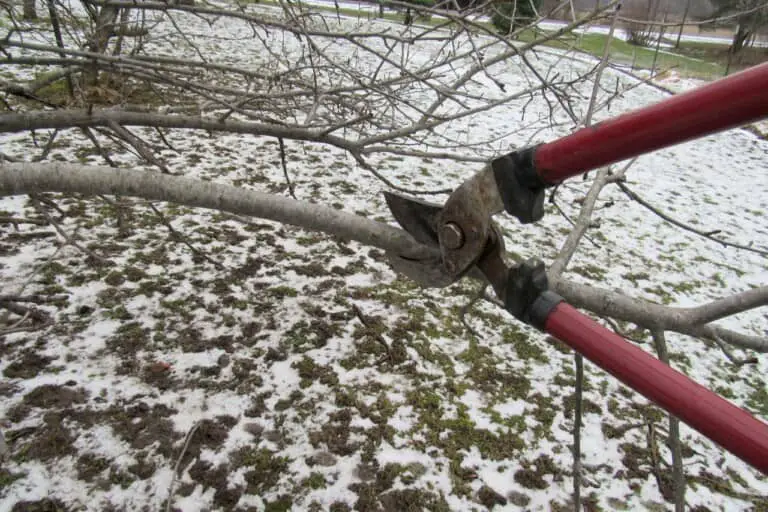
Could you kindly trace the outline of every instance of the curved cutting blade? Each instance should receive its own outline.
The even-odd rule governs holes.
[[[439,247],[439,239],[437,231],[438,216],[442,210],[442,206],[392,192],[384,191],[385,199],[394,217],[400,225],[404,229],[415,239],[423,244],[435,247]]]
[[[437,231],[438,218],[442,210],[442,206],[392,192],[384,192],[385,199],[394,217],[400,225],[406,231],[416,240],[421,243],[435,248],[439,247],[439,239]],[[423,260],[416,260],[405,258],[399,255],[389,255],[390,264],[395,271],[415,281],[424,287],[445,287],[455,282],[457,278],[446,273],[440,257]]]

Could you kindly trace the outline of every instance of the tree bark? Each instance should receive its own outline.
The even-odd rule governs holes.
[[[117,195],[137,197],[264,218],[313,230],[320,231],[382,249],[394,255],[418,261],[440,258],[439,249],[420,244],[402,229],[320,205],[302,202],[283,197],[205,181],[144,171],[72,164],[11,163],[0,165],[0,196],[47,192],[75,193],[89,195]],[[708,323],[719,318],[758,307],[768,305],[768,286],[746,291],[696,308],[679,308],[663,306],[597,287],[575,283],[562,278],[551,279],[551,287],[571,304],[599,315],[629,321],[643,327],[679,332],[696,337],[722,341],[741,348],[768,353],[768,338],[742,334]]]
[[[90,50],[95,53],[104,54],[108,46],[110,39],[114,33],[115,24],[119,13],[119,8],[110,6],[103,6],[99,11],[96,21],[96,26],[89,42]],[[98,85],[99,71],[99,65],[96,63],[88,67],[85,76],[84,84],[88,87],[92,87]]]
[[[29,21],[33,20],[37,20],[37,16],[35,0],[23,0],[23,20]]]
[[[739,23],[736,34],[734,36],[731,47],[731,54],[734,56],[741,52],[744,47],[744,43],[751,36],[751,31],[745,27],[743,23]]]
[[[681,38],[687,18],[691,4],[691,0],[687,0],[682,19],[675,45],[675,48],[678,48],[680,44]]]

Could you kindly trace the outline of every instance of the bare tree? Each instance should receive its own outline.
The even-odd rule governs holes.
[[[233,218],[258,232],[249,216],[325,233],[341,245],[350,239],[383,250],[391,257],[436,258],[440,256],[372,212],[343,212],[345,204],[322,195],[328,176],[343,184],[345,175],[318,168],[310,175],[300,153],[333,151],[365,171],[378,186],[440,199],[474,166],[515,146],[534,143],[568,132],[622,106],[623,97],[647,82],[621,73],[607,77],[608,45],[603,60],[587,60],[577,52],[554,50],[546,43],[567,38],[577,29],[616,13],[613,1],[553,32],[535,28],[548,12],[539,12],[535,21],[514,31],[536,36],[525,43],[498,36],[482,19],[489,6],[472,4],[461,13],[395,1],[385,5],[416,12],[412,25],[344,17],[337,11],[323,14],[299,2],[255,3],[179,3],[88,0],[81,3],[51,2],[52,19],[60,20],[60,27],[30,27],[10,18],[11,27],[3,37],[1,63],[14,77],[0,80],[5,95],[0,130],[7,141],[0,155],[0,194],[5,197],[29,195],[32,208],[0,217],[4,226],[51,226],[55,236],[97,269],[107,268],[118,259],[120,237],[130,237],[131,226],[151,219],[195,261],[219,272],[232,271],[221,264],[213,246],[189,231],[163,206],[168,203],[226,213],[225,220],[205,228],[210,240]],[[768,337],[718,324],[719,320],[768,305],[768,286],[728,292],[696,307],[660,304],[569,273],[570,263],[595,230],[596,213],[608,207],[600,196],[610,190],[690,234],[759,258],[768,252],[761,244],[743,244],[723,234],[684,223],[640,195],[628,180],[629,165],[597,171],[586,190],[560,187],[552,193],[549,207],[573,224],[551,256],[550,277],[553,288],[575,306],[586,309],[631,339],[638,331],[652,332],[661,358],[668,358],[664,332],[692,337],[732,358],[732,350],[768,353]],[[271,142],[271,157],[245,155],[241,167],[198,176],[189,170],[198,163],[183,153],[195,141],[186,131],[205,136],[233,136],[254,145]],[[48,293],[0,296],[5,334],[56,328],[53,311],[60,294],[51,284]],[[190,430],[173,465],[170,508],[179,473],[218,435],[197,421]],[[115,243],[90,243],[82,233],[94,228],[94,218],[69,216],[70,202],[88,196],[88,212],[118,226]],[[359,320],[386,356],[376,362],[395,366],[407,349],[387,340],[377,323],[357,309],[346,321]],[[669,435],[676,483],[683,479],[678,425],[670,418]],[[273,158],[282,182],[266,180],[254,170],[258,160]],[[81,162],[55,162],[62,140],[76,148]],[[388,160],[413,162],[412,173],[389,172]],[[462,490],[471,478],[464,468],[451,466],[452,476]],[[510,119],[499,132],[480,131],[486,119]],[[451,173],[436,186],[418,177],[433,172]],[[494,315],[488,301],[470,303],[478,315]],[[580,490],[583,467],[576,448],[575,482]],[[675,484],[677,508],[683,509],[684,482]],[[643,19],[654,19],[657,2],[644,7]],[[386,421],[371,412],[372,421],[386,434]],[[484,501],[507,499],[480,491]],[[534,470],[526,467],[521,475],[542,479]],[[576,431],[578,436],[582,401],[578,397]],[[215,148],[223,155],[232,150],[224,142]],[[265,245],[278,245],[273,235],[263,238]],[[237,51],[221,42],[238,41]],[[562,12],[568,1],[549,8]],[[518,80],[508,82],[510,66]],[[577,379],[581,391],[590,382]],[[462,432],[459,419],[450,428]],[[319,272],[316,265],[301,272]],[[237,378],[251,379],[246,370]]]

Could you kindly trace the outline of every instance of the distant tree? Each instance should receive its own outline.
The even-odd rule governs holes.
[[[495,28],[502,34],[508,34],[514,31],[516,27],[531,21],[536,18],[539,8],[541,4],[541,0],[516,0],[509,2],[503,2],[493,6],[493,12],[491,20]]]
[[[37,18],[35,0],[23,0],[23,20],[36,20]]]
[[[431,17],[427,12],[419,12],[419,7],[430,8],[435,6],[435,0],[405,0],[405,3],[412,4],[417,12],[415,17],[411,8],[407,6],[403,24],[407,25],[411,25],[415,18],[428,19]]]
[[[732,44],[730,50],[731,55],[738,55],[743,49],[756,34],[761,29],[768,26],[768,5],[762,0],[712,0],[717,7],[716,16],[737,15],[734,21],[737,23],[737,30],[733,37]]]
[[[659,0],[632,0],[624,4],[622,10],[627,21],[624,22],[624,26],[627,36],[627,42],[634,45],[641,46],[649,46],[654,38],[654,26],[653,22],[657,20],[657,15],[659,4]]]

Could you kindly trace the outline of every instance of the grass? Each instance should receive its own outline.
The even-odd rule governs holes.
[[[710,79],[725,75],[727,63],[727,47],[723,44],[683,41],[678,49],[672,50],[668,48],[662,49],[657,53],[654,48],[636,46],[615,37],[610,43],[611,61],[618,64],[630,65],[635,69],[656,69],[665,70],[673,68],[683,76]],[[602,56],[607,37],[603,34],[574,34],[569,37],[563,37],[543,45],[553,48],[580,51],[598,58]],[[405,13],[385,12],[382,17],[376,12],[362,11],[352,8],[339,8],[314,5],[310,8],[315,11],[332,13],[362,19],[378,19],[404,23]],[[768,57],[765,49],[744,49],[739,62],[731,65],[731,72],[762,61]],[[448,23],[446,19],[414,16],[414,24],[421,25],[437,26]],[[524,43],[531,42],[542,35],[542,30],[524,30],[518,36],[517,41]],[[481,26],[491,31],[495,30],[490,22],[476,22],[476,25]],[[262,5],[279,5],[275,0],[257,0]]]
[[[719,63],[684,55],[668,53],[669,49],[662,49],[657,53],[654,48],[649,48],[632,45],[620,39],[615,38],[611,40],[610,53],[611,61],[618,64],[631,65],[635,69],[653,69],[655,59],[655,69],[665,69],[674,68],[683,75],[702,78],[711,78],[724,75],[725,67]],[[599,58],[602,53],[608,36],[601,34],[582,34],[571,43],[579,50]],[[552,47],[565,48],[570,47],[566,38],[551,43]]]

